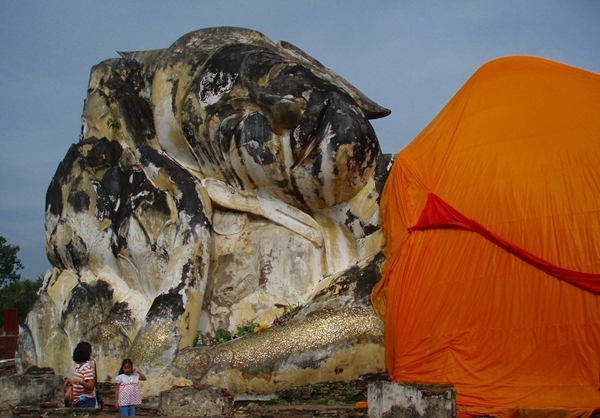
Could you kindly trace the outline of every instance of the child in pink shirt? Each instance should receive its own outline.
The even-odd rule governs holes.
[[[146,381],[146,376],[140,371],[133,367],[133,362],[129,359],[124,359],[119,374],[116,378],[117,386],[115,394],[115,408],[118,409],[121,416],[135,416],[135,405],[141,404],[141,393],[139,385],[139,380]]]

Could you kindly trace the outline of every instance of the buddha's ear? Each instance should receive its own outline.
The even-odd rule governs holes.
[[[282,54],[288,56],[293,59],[301,62],[317,76],[340,88],[354,99],[365,115],[369,119],[375,119],[384,117],[390,114],[390,110],[379,105],[373,101],[351,84],[333,71],[325,67],[318,61],[299,48],[288,42],[281,40],[277,45],[280,49]]]

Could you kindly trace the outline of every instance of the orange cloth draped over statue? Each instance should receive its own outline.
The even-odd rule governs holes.
[[[397,157],[381,199],[380,225],[384,228],[384,251],[387,258],[382,279],[372,294],[373,305],[385,323],[387,368],[393,380],[450,383],[456,386],[458,411],[463,417],[490,414],[497,416],[589,416],[600,404],[600,75],[534,57],[506,57],[485,64],[465,84],[437,116]]]

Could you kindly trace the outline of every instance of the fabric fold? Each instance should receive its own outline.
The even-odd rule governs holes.
[[[467,230],[478,234],[498,246],[545,273],[591,292],[600,293],[600,274],[580,272],[566,269],[556,266],[529,252],[511,243],[490,231],[474,220],[468,218],[459,212],[433,193],[428,193],[426,205],[418,221],[413,227],[409,228],[409,232],[420,230],[450,228]]]

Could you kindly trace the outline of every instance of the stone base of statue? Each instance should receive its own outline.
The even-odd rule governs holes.
[[[369,384],[368,395],[368,401],[369,417],[378,418],[412,418],[425,417],[452,418],[456,416],[456,391],[452,385],[429,384],[422,384],[411,382],[389,382],[381,381]]]
[[[225,390],[206,385],[197,385],[187,387],[175,388],[160,393],[159,397],[158,416],[187,416],[212,418],[233,417],[234,413],[233,406],[233,396]]]

